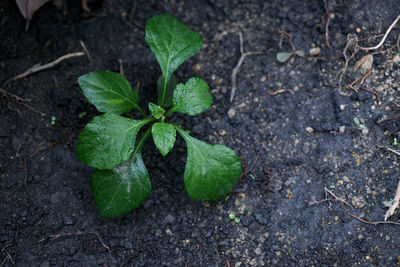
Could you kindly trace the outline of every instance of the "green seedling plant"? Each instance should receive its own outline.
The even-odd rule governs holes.
[[[362,125],[361,123],[357,117],[354,117],[353,120],[355,124],[356,124],[358,128],[362,130],[366,129],[366,127],[363,123]]]
[[[235,215],[234,213],[230,213],[229,215],[229,219],[232,220],[236,221],[234,222],[236,223],[240,223],[240,218]]]
[[[185,83],[178,83],[173,73],[186,59],[194,55],[202,46],[201,36],[171,15],[162,14],[147,20],[145,40],[154,54],[160,66],[162,74],[157,81],[158,104],[148,103],[149,117],[139,105],[139,95],[122,75],[113,72],[101,71],[91,72],[78,78],[78,82],[86,98],[103,114],[95,117],[87,124],[80,134],[76,149],[78,159],[88,165],[97,169],[92,176],[92,192],[101,217],[115,217],[129,212],[140,205],[147,197],[151,189],[150,178],[142,157],[142,148],[151,134],[155,145],[164,157],[173,149],[177,132],[187,144],[187,158],[184,176],[185,188],[191,198],[198,201],[207,202],[227,197],[239,179],[242,172],[240,159],[233,150],[223,145],[206,143],[193,137],[181,127],[170,121],[169,117],[176,112],[194,116],[199,114],[210,107],[212,100],[208,84],[200,78],[192,77]],[[137,110],[144,118],[137,120],[122,115],[131,110]]]
[[[393,140],[393,146],[398,147],[396,148],[400,148],[400,144],[397,139],[396,136]]]
[[[289,52],[278,52],[276,55],[277,61],[281,63],[285,63],[286,62],[291,58],[296,55],[300,57],[304,57],[305,55],[305,51],[303,50],[295,50],[297,51]]]

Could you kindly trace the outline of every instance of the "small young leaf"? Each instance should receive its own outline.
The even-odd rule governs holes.
[[[150,102],[149,105],[149,109],[153,117],[157,119],[161,118],[161,117],[165,112],[165,110],[159,106],[155,104]]]
[[[154,123],[152,127],[152,133],[154,142],[157,147],[162,155],[166,156],[173,147],[175,142],[176,136],[176,131],[174,127],[170,124],[166,123]]]
[[[161,68],[164,79],[164,83],[160,100],[158,103],[160,106],[165,107],[167,91],[167,85],[173,72],[188,58],[194,55],[202,46],[202,40],[199,34],[193,31],[187,26],[171,15],[164,14],[153,17],[146,22],[146,33],[145,40],[155,55]]]
[[[199,78],[191,78],[184,84],[178,84],[174,92],[173,99],[173,104],[172,111],[176,111],[190,115],[196,115],[202,112],[206,109],[209,108],[212,102],[212,97],[209,91],[209,87],[206,82]]]
[[[153,119],[146,119],[138,121],[127,118],[111,113],[106,113],[96,117],[81,131],[77,146],[77,153],[78,159],[90,166],[100,169],[111,169],[116,166],[127,160],[131,154],[133,150],[137,134],[141,127],[151,121]]]
[[[98,170],[93,174],[92,181],[92,189],[96,204],[98,208],[99,212],[102,217],[115,217],[128,212],[137,207],[146,199],[151,189],[150,177],[149,176],[145,166],[140,152],[136,152],[130,159],[126,161],[120,166],[116,167],[112,170]]]
[[[288,60],[289,60],[292,55],[292,53],[286,52],[281,52],[277,53],[276,57],[278,61],[278,62],[283,63],[284,63]]]
[[[296,55],[300,57],[304,57],[306,53],[305,52],[304,50],[299,50],[295,51]]]
[[[78,78],[78,82],[85,96],[91,104],[93,104],[100,112],[110,112],[120,114],[132,109],[141,110],[138,104],[138,98],[134,93],[130,84],[122,75],[114,72],[110,72],[94,71],[82,76]]]
[[[162,106],[167,107],[171,107],[172,105],[172,101],[173,93],[177,83],[176,78],[174,75],[171,75],[169,82],[168,82],[165,94],[164,105]],[[158,80],[157,83],[157,93],[158,97],[157,104],[160,105],[161,105],[162,97],[163,93],[164,81],[164,77],[161,75]]]
[[[186,142],[188,153],[184,177],[185,187],[190,197],[197,200],[205,202],[216,200],[224,197],[231,192],[233,188],[239,179],[242,172],[240,159],[233,150],[225,146],[209,144],[196,139],[190,136],[184,131],[178,127],[175,127],[178,132]]]

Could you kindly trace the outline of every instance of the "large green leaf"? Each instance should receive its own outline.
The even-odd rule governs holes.
[[[188,151],[187,159],[184,177],[185,187],[190,197],[196,200],[206,202],[216,200],[224,197],[231,192],[233,188],[239,179],[242,172],[240,159],[233,150],[223,145],[216,145],[205,143],[190,136],[184,131],[178,127],[175,127],[178,132],[184,139],[186,143]]]
[[[98,208],[100,215],[104,217],[115,217],[128,212],[137,207],[146,199],[151,189],[150,178],[145,166],[141,155],[141,143],[143,144],[148,135],[149,131],[142,138],[138,145],[140,149],[136,149],[130,158],[121,165],[111,170],[98,170],[93,174],[92,181],[92,189],[96,204]]]
[[[120,74],[113,72],[94,71],[82,76],[78,78],[78,82],[85,96],[91,104],[93,104],[100,112],[110,112],[120,114],[133,109],[141,110],[138,104],[138,100],[137,95],[135,95],[129,82]]]
[[[77,151],[78,159],[90,166],[100,169],[111,169],[116,166],[127,160],[133,151],[136,139],[136,135],[142,126],[154,119],[146,119],[138,121],[123,117],[113,113],[106,113],[96,117],[81,131],[77,146]]]
[[[173,93],[177,83],[175,75],[172,75],[167,85],[164,98],[164,107],[171,107],[173,102],[172,101]],[[158,99],[157,101],[158,105],[162,105],[161,104],[163,93],[165,83],[164,78],[161,74],[157,82],[157,91]]]
[[[169,151],[173,148],[175,142],[176,136],[176,131],[174,127],[170,124],[168,123],[158,122],[160,123],[154,123],[152,127],[152,133],[154,142],[160,152],[163,156],[167,155]]]
[[[167,85],[173,72],[188,58],[194,55],[202,46],[202,41],[201,37],[187,26],[171,15],[164,14],[153,17],[146,22],[146,36],[145,38],[146,42],[154,53],[161,68],[164,79],[164,83],[160,100],[159,105],[165,107]]]
[[[207,83],[202,79],[193,77],[188,80],[185,84],[178,84],[174,92],[173,99],[173,106],[169,112],[169,113],[176,111],[190,115],[196,115],[202,112],[206,109],[209,108],[212,102],[212,97],[209,91],[209,87]]]

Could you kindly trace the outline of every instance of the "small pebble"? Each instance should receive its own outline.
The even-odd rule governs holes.
[[[236,113],[235,109],[231,108],[230,108],[227,113],[228,117],[232,119],[234,116],[235,118]]]
[[[311,48],[309,51],[309,55],[312,56],[316,56],[320,54],[321,53],[321,49],[318,47],[314,47],[316,48]]]
[[[197,73],[201,71],[201,67],[200,64],[196,63],[198,64],[193,65],[192,67],[192,71],[193,73]]]
[[[343,134],[344,132],[345,134],[345,128],[347,127],[343,126],[340,126],[339,129],[339,133]]]
[[[226,131],[222,129],[221,129],[218,131],[219,135],[224,136],[226,135]]]
[[[306,127],[306,131],[311,134],[312,132],[313,134],[313,130],[314,131],[312,127]]]

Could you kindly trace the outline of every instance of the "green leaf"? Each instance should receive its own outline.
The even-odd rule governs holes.
[[[149,109],[153,117],[157,119],[161,118],[161,117],[165,112],[165,110],[159,106],[155,104],[150,102],[149,105]]]
[[[130,158],[121,165],[111,170],[98,170],[93,174],[92,181],[92,189],[96,204],[98,208],[100,215],[104,217],[115,217],[128,212],[137,207],[146,199],[151,189],[150,178],[143,161],[141,154],[141,149],[143,144],[150,132],[151,131],[147,131],[140,140],[137,148]]]
[[[171,107],[172,105],[172,101],[173,93],[177,83],[176,78],[174,75],[172,75],[167,85],[166,92],[165,91],[164,107]],[[159,106],[160,105],[162,100],[163,91],[164,83],[164,77],[161,75],[158,80],[157,83],[157,88],[158,98],[157,102]]]
[[[175,142],[176,136],[176,131],[174,127],[170,124],[166,123],[154,123],[152,127],[152,133],[154,142],[157,147],[162,155],[166,156],[173,147]]]
[[[130,84],[122,75],[114,72],[110,72],[94,71],[82,76],[78,78],[78,82],[83,91],[83,93],[90,103],[94,105],[100,112],[110,112],[120,114],[133,109],[141,110],[138,104],[138,98],[134,93]]]
[[[302,57],[306,56],[304,55],[306,54],[304,50],[299,50],[295,51],[296,55]]]
[[[146,22],[146,34],[145,38],[146,42],[154,53],[161,68],[164,79],[164,83],[160,100],[158,103],[160,106],[165,107],[167,95],[167,85],[173,72],[188,58],[194,55],[202,46],[202,40],[199,34],[193,31],[187,26],[171,15],[164,14],[153,17]]]
[[[292,53],[286,52],[280,52],[278,53],[277,53],[276,57],[278,61],[278,62],[283,63],[290,59],[290,58],[292,55]]]
[[[138,121],[127,118],[111,113],[106,113],[96,117],[81,131],[77,146],[77,151],[78,159],[90,166],[100,169],[111,169],[116,166],[127,160],[131,154],[135,144],[136,136],[141,127],[154,119],[146,119]]]
[[[216,145],[205,143],[190,136],[184,131],[178,127],[175,127],[178,132],[184,139],[187,145],[188,153],[184,177],[185,187],[190,197],[196,200],[206,202],[215,200],[226,197],[232,190],[239,179],[242,172],[240,159],[233,150],[223,145]]]
[[[178,84],[174,92],[173,99],[173,106],[169,113],[176,111],[190,115],[196,115],[202,112],[206,109],[209,108],[212,102],[212,97],[209,91],[209,87],[206,82],[199,78],[191,78],[184,84]]]

